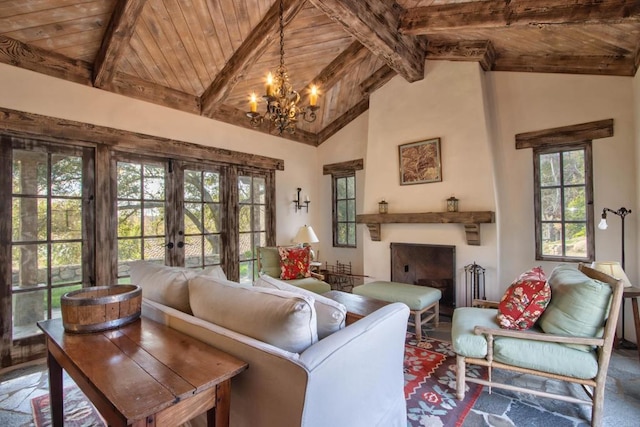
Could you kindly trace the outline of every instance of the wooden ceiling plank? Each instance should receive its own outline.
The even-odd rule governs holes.
[[[479,62],[483,70],[488,71],[493,68],[496,56],[495,50],[492,43],[487,40],[473,40],[453,42],[440,42],[431,40],[428,45],[427,50],[427,59],[434,60],[467,61],[475,61]]]
[[[258,26],[252,31],[239,48],[227,62],[224,67],[218,74],[212,83],[205,91],[201,98],[202,108],[202,115],[211,117],[218,105],[226,99],[238,82],[254,64],[276,37],[279,24],[279,7],[277,1],[269,10]],[[304,1],[298,0],[284,0],[284,21],[289,23],[304,6]]]
[[[425,50],[424,41],[412,35],[402,34],[397,31],[403,10],[397,3],[380,0],[308,0],[332,19],[342,24],[345,30],[352,35],[364,45],[373,53],[383,58],[388,65],[410,82],[424,79],[424,68]]]
[[[365,97],[353,107],[335,120],[329,125],[323,129],[318,134],[318,145],[321,144],[364,112],[368,110],[369,106],[369,98]]]
[[[195,93],[200,96],[205,88],[209,85],[215,74],[210,68],[204,60],[200,50],[207,50],[206,46],[207,40],[205,40],[197,18],[193,7],[186,4],[192,2],[176,1],[164,1],[165,7],[172,23],[175,28],[176,34],[186,54],[191,70],[192,78],[198,80],[198,89]],[[189,24],[193,22],[194,28]]]
[[[100,48],[96,56],[94,63],[93,84],[97,87],[105,87],[109,85],[113,78],[117,69],[118,64],[124,53],[134,32],[135,25],[147,0],[118,0],[106,31]]]
[[[370,76],[363,81],[360,85],[360,89],[363,94],[367,96],[374,92],[378,89],[383,86],[394,77],[398,74],[392,68],[385,64],[377,70]]]
[[[399,29],[404,34],[423,35],[438,31],[446,31],[479,28],[493,28],[513,26],[550,25],[595,24],[619,23],[624,20],[632,20],[636,21],[640,19],[640,3],[636,0],[577,0],[569,2],[561,0],[520,0],[516,2],[501,0],[489,0],[460,3],[451,3],[420,7],[406,10],[401,18]]]
[[[0,62],[1,62],[70,81],[87,85],[91,85],[91,64],[84,61],[75,60],[54,52],[50,52],[40,48],[28,45],[19,41],[0,35]]]
[[[316,147],[318,139],[316,134],[298,129],[292,134],[285,132],[280,135],[275,129],[270,128],[269,123],[264,122],[258,127],[252,127],[246,117],[246,113],[238,109],[226,105],[222,105],[213,112],[213,118],[230,124],[257,131],[274,136],[283,138],[302,143]]]
[[[101,0],[80,3],[76,1],[71,5],[60,7],[51,7],[51,1],[47,9],[32,11],[15,15],[11,15],[0,18],[0,30],[4,33],[30,27],[37,23],[37,25],[45,25],[58,23],[67,20],[84,17],[100,15],[110,11],[111,3]],[[23,3],[30,3],[28,0]]]
[[[188,37],[182,38],[180,33],[180,28],[176,26],[182,16],[182,11],[178,8],[175,0],[157,0],[149,3],[147,10],[148,15],[152,18],[154,25],[159,29],[155,41],[161,48],[163,54],[175,73],[181,85],[181,89],[189,94],[200,95],[204,89],[204,87],[190,57],[186,47],[186,41],[188,44]],[[167,4],[174,6],[173,9],[167,9]]]

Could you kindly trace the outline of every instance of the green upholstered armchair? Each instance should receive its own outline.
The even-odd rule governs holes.
[[[280,256],[277,247],[257,247],[257,256],[258,260],[257,264],[258,268],[258,272],[279,279],[281,274],[280,261]],[[282,280],[285,282],[292,285],[320,294],[330,291],[331,287],[328,283],[324,282],[324,276],[313,272],[311,272],[311,277],[291,280]]]
[[[580,264],[577,269],[569,265],[561,265],[555,268],[548,279],[551,290],[551,300],[538,322],[532,329],[524,331],[501,329],[496,319],[498,311],[496,303],[492,308],[464,307],[455,309],[452,321],[452,344],[457,356],[456,389],[458,399],[463,400],[465,392],[465,381],[552,398],[579,404],[588,404],[592,406],[591,426],[601,426],[602,418],[606,377],[613,345],[617,320],[622,300],[623,283],[619,280]],[[504,384],[492,380],[491,369],[496,368],[574,383],[582,385],[589,399],[537,390],[513,384]],[[472,378],[465,373],[467,363],[488,367],[488,379]],[[478,301],[487,307],[486,301]]]

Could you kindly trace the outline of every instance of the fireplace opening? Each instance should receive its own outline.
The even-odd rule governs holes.
[[[391,281],[431,287],[441,289],[442,297],[440,301],[440,315],[452,316],[456,303],[455,260],[455,246],[406,243],[391,243]]]

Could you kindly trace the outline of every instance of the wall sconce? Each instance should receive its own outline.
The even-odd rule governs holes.
[[[388,202],[386,202],[383,198],[383,200],[379,202],[379,212],[380,214],[384,214],[388,213]]]
[[[447,212],[457,212],[458,210],[458,205],[459,199],[455,198],[456,197],[452,196],[451,197],[447,199]]]
[[[307,214],[308,212],[310,202],[308,194],[305,198],[304,202],[301,203],[301,188],[297,188],[297,195],[294,195],[295,199],[293,201],[295,209],[295,211],[302,210],[302,208],[306,208]]]

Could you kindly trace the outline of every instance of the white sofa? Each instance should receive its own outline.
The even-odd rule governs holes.
[[[147,298],[143,287],[142,315],[201,340],[248,363],[250,367],[231,381],[231,427],[329,427],[407,426],[406,409],[404,394],[403,360],[406,325],[409,313],[407,306],[399,303],[391,304],[356,322],[340,329],[313,343],[300,352],[291,352]],[[279,290],[260,291],[253,287],[252,292],[263,292],[281,297],[287,292]],[[302,305],[309,300],[307,296],[299,296]],[[198,418],[191,423],[197,426],[203,417]],[[201,312],[203,303],[199,297],[200,308],[193,310]]]

